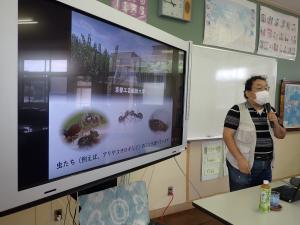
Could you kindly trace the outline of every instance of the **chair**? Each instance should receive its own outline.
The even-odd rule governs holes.
[[[144,181],[138,181],[128,185],[122,185],[107,189],[102,191],[96,192],[89,194],[83,195],[79,197],[80,209],[80,225],[162,225],[154,221],[150,221],[149,215],[148,202],[147,191],[146,186]]]

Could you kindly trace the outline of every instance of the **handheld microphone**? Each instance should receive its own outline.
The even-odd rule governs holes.
[[[272,111],[270,103],[266,103],[265,106],[266,111],[269,113]],[[270,124],[271,128],[274,128],[274,122],[272,121],[270,121]]]

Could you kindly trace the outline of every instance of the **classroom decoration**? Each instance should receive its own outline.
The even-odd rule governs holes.
[[[193,0],[160,0],[159,3],[159,15],[167,16],[173,18],[185,21],[190,21],[191,19],[191,15],[192,7],[191,9],[192,1]]]
[[[285,128],[288,130],[300,130],[300,81],[289,81],[283,80],[281,84],[280,106],[280,120]]]
[[[293,60],[295,60],[297,52],[298,26],[298,18],[293,16],[283,14],[266,7],[261,6],[260,11],[260,30],[258,50],[258,54]]]
[[[147,21],[147,0],[111,0],[111,5],[112,7],[121,11],[125,13],[141,20],[145,22]]]
[[[187,136],[189,141],[204,139],[222,138],[225,117],[228,111],[233,105],[241,103],[245,101],[243,94],[244,90],[244,86],[246,79],[252,75],[257,74],[266,76],[270,89],[270,103],[274,107],[276,83],[277,71],[277,63],[276,59],[233,51],[219,49],[194,45],[192,47],[192,61],[189,94],[189,112]]]
[[[227,48],[244,51],[250,52],[254,52],[255,48],[256,30],[256,4],[245,0],[206,0],[205,9],[205,21],[204,44],[217,46]]]

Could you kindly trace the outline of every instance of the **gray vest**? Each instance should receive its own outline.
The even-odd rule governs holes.
[[[256,144],[256,129],[251,117],[251,116],[246,105],[246,103],[242,103],[237,106],[239,106],[240,114],[240,119],[239,126],[234,135],[234,139],[237,146],[241,153],[249,163],[250,168],[252,168],[254,161],[254,156]],[[239,169],[238,166],[237,162],[233,155],[228,150],[227,152],[227,159],[230,163],[231,165],[237,169]],[[274,136],[273,131],[269,125],[271,135],[273,140],[274,140]],[[274,158],[274,146],[273,148],[273,160]]]

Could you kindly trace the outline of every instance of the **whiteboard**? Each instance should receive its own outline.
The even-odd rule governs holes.
[[[266,76],[270,89],[270,103],[274,107],[276,83],[277,71],[277,63],[276,59],[254,55],[231,51],[201,46],[193,45],[192,50],[191,76],[190,80],[188,132],[187,135],[189,141],[196,140],[218,138],[222,137],[224,121],[226,115],[228,111],[233,105],[241,103],[245,101],[243,94],[245,81],[252,75],[262,75]]]

